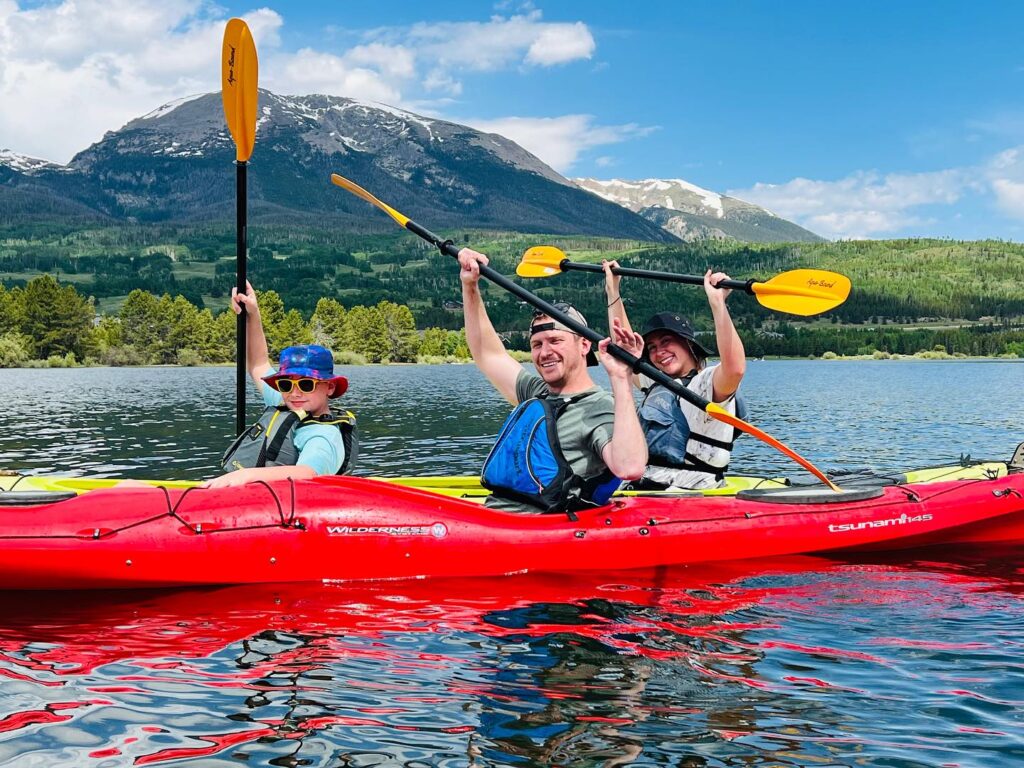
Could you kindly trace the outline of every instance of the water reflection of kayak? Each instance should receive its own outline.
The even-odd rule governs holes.
[[[705,616],[710,609],[722,613],[744,607],[750,601],[714,587],[754,576],[800,572],[834,565],[828,561],[807,556],[755,564],[739,562],[597,574],[528,574],[514,578],[384,581],[355,584],[260,584],[169,590],[128,590],[87,593],[8,593],[0,597],[0,608],[8,618],[0,626],[0,652],[21,652],[26,642],[34,645],[21,667],[48,671],[60,676],[85,674],[103,664],[173,655],[188,658],[208,657],[236,642],[271,631],[338,637],[353,636],[371,640],[393,633],[481,633],[492,636],[551,632],[551,618],[532,629],[527,623],[504,620],[507,614],[540,605],[581,605],[596,599],[636,606],[653,606],[671,601],[674,613]],[[576,633],[609,632],[607,623],[573,624]]]
[[[61,478],[5,478],[7,491],[0,494],[0,587],[8,589],[62,589],[473,576],[627,568],[850,550],[897,550],[927,546],[1024,542],[1024,471],[1006,464],[989,462],[926,469],[891,477],[840,479],[841,494],[821,487],[793,486],[758,478],[739,478],[718,494],[629,493],[614,497],[611,505],[570,515],[522,515],[492,510],[478,503],[482,492],[471,478],[409,478],[402,480],[337,477],[219,489],[200,489],[187,482],[152,483],[141,487],[114,487],[114,481]]]

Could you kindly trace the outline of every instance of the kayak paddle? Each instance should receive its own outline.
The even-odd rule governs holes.
[[[659,383],[716,419],[749,434],[776,449],[795,461],[836,492],[841,491],[824,473],[795,451],[758,428],[729,413],[719,405],[706,400],[645,361],[634,356],[614,343],[607,346],[608,353],[631,366],[633,371],[642,374]],[[603,336],[587,326],[577,322],[551,304],[510,280],[486,265],[480,264],[480,274],[486,278],[596,345],[603,340]],[[332,182],[385,212],[400,226],[412,232],[436,247],[444,254],[457,258],[461,248],[449,240],[444,240],[383,202],[355,183],[337,174],[331,174]]]
[[[225,119],[236,147],[236,286],[238,293],[244,293],[246,289],[247,211],[247,162],[254,148],[257,114],[257,100],[258,63],[254,41],[246,24],[241,18],[231,18],[226,25],[222,47],[222,96]],[[245,410],[246,388],[246,313],[243,306],[236,323],[236,434],[241,434],[246,427]]]
[[[771,310],[795,315],[806,316],[822,313],[842,304],[848,298],[852,282],[844,275],[829,271],[813,269],[797,269],[782,273],[766,281],[750,280],[723,280],[717,287],[743,291],[756,297],[761,305]],[[533,246],[525,252],[516,271],[519,276],[528,278],[552,276],[568,270],[603,272],[602,265],[569,261],[564,252],[553,246]],[[703,285],[704,277],[632,268],[619,267],[613,269],[614,274],[695,285]]]

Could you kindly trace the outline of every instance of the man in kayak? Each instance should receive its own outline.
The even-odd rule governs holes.
[[[248,282],[244,295],[232,289],[231,306],[237,315],[244,307],[248,315],[246,342],[247,364],[250,375],[262,394],[266,408],[259,421],[240,435],[225,453],[222,462],[227,473],[201,484],[209,488],[241,485],[253,482],[286,479],[307,479],[319,475],[338,474],[350,466],[355,447],[354,418],[351,412],[333,413],[328,402],[344,394],[348,386],[347,378],[335,375],[332,352],[319,345],[290,346],[281,351],[277,370],[271,365],[256,293]]]
[[[490,321],[479,289],[479,266],[487,263],[487,257],[468,248],[459,253],[467,343],[476,364],[500,394],[516,407],[505,424],[483,468],[482,483],[493,491],[487,505],[502,509],[526,512],[572,511],[605,503],[621,481],[639,478],[647,461],[646,444],[635,410],[629,379],[630,368],[607,353],[608,338],[597,346],[611,383],[612,395],[596,386],[586,368],[597,363],[591,342],[544,314],[535,314],[530,327],[531,355],[539,376],[529,373],[508,353]],[[613,328],[615,343],[634,355],[642,350],[642,337],[616,324]],[[556,307],[585,326],[583,316],[568,304]]]
[[[646,490],[707,489],[722,485],[737,432],[729,425],[717,420],[664,387],[643,376],[635,376],[634,383],[644,392],[638,413],[650,453],[650,464],[634,488]],[[659,312],[648,320],[642,332],[645,343],[644,357],[660,370],[705,399],[742,418],[745,410],[737,392],[746,368],[745,351],[725,304],[731,290],[715,287],[723,280],[730,279],[725,273],[706,271],[704,287],[714,320],[720,364],[707,367],[707,359],[713,354],[698,341],[690,323],[677,312]],[[621,297],[619,276],[611,271],[618,263],[605,261],[604,266],[609,322],[631,328]]]

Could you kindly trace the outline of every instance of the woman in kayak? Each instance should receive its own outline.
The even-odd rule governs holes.
[[[707,489],[722,485],[736,433],[732,426],[714,419],[702,410],[646,377],[634,375],[634,384],[644,392],[638,414],[650,449],[649,463],[642,478],[632,486],[639,489]],[[660,370],[705,399],[742,418],[744,409],[737,393],[746,365],[744,348],[725,304],[731,290],[715,287],[729,275],[708,270],[704,278],[704,287],[713,316],[720,363],[707,367],[707,359],[713,354],[698,341],[690,323],[677,312],[659,312],[648,320],[642,332],[645,341],[644,358]],[[620,277],[611,271],[618,263],[605,261],[604,266],[609,323],[617,320],[629,329],[629,322],[620,294]]]
[[[347,378],[334,375],[334,361],[330,351],[319,345],[290,346],[281,351],[278,370],[271,365],[256,293],[248,282],[244,295],[232,290],[231,305],[236,315],[244,307],[248,315],[246,339],[247,364],[250,375],[262,394],[266,408],[259,421],[240,435],[228,449],[222,460],[226,474],[203,483],[203,487],[221,487],[284,479],[307,479],[315,476],[341,473],[349,470],[355,450],[355,418],[351,412],[333,413],[328,402],[344,394],[348,386]]]

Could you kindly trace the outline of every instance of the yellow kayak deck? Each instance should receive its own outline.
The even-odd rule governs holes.
[[[0,491],[22,490],[27,491],[72,491],[79,494],[98,489],[110,488],[125,481],[121,479],[56,476],[37,476],[8,473],[0,476]],[[899,483],[915,483],[970,479],[983,479],[1001,477],[1007,475],[1007,464],[1003,462],[981,462],[967,465],[961,464],[924,468],[886,476]],[[479,476],[457,476],[373,477],[373,479],[428,491],[446,496],[481,501],[491,493],[481,486]],[[780,488],[790,484],[787,479],[737,475],[727,477],[723,487],[699,491],[618,491],[615,496],[629,496],[633,495],[686,497],[691,496],[731,496],[742,490]],[[199,481],[183,480],[145,480],[132,482],[162,487],[184,489],[198,485]],[[836,483],[842,486],[844,480],[840,477]]]

